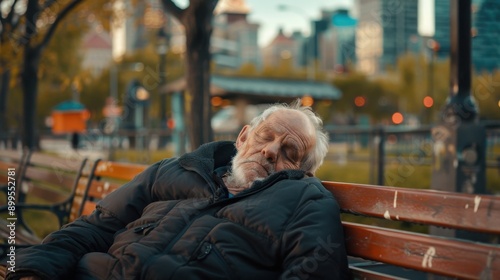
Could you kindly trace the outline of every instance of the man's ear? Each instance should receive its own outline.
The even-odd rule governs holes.
[[[250,126],[249,125],[245,125],[240,132],[237,138],[236,143],[236,148],[239,148],[248,138],[248,134]]]

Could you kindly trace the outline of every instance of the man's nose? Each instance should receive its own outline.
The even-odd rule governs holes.
[[[262,153],[267,160],[274,163],[275,162],[276,162],[279,150],[279,143],[275,142],[271,142],[273,143],[269,143],[262,149]]]

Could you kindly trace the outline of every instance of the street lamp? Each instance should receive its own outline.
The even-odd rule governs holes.
[[[141,84],[138,80],[134,79],[128,85],[125,98],[126,114],[125,128],[132,131],[134,135],[129,135],[129,140],[132,147],[138,146],[140,149],[144,148],[144,137],[142,134],[140,137],[137,135],[139,131],[143,134],[143,130],[146,126],[147,108],[149,104],[150,94]]]
[[[432,39],[428,39],[427,42],[427,46],[430,51],[428,75],[428,95],[426,96],[427,100],[427,106],[424,102],[424,104],[426,108],[432,108],[432,103],[429,107],[428,105],[431,99],[433,102],[434,95],[433,90],[434,92],[434,64],[437,52],[439,51],[440,46],[438,42],[436,40]],[[427,110],[427,117],[430,124],[432,122],[431,109]]]
[[[163,26],[158,30],[157,37],[157,52],[159,56],[159,82],[158,93],[160,97],[159,111],[160,117],[160,129],[159,148],[164,147],[167,143],[167,138],[163,134],[167,127],[166,104],[166,94],[162,93],[161,90],[163,88],[166,81],[166,57],[168,50],[168,43],[169,37]]]
[[[312,29],[309,34],[309,42],[306,38],[304,42],[305,50],[305,63],[307,70],[308,80],[314,80],[315,75],[314,62],[312,66],[311,66],[309,62],[309,58],[314,58],[314,39],[312,35]],[[301,10],[298,8],[291,6],[283,4],[279,4],[277,8],[281,11],[291,11],[303,17],[306,21],[307,22],[309,22],[309,18],[303,14]]]
[[[113,63],[110,69],[110,91],[109,96],[106,107],[103,109],[103,113],[106,118],[104,125],[103,132],[111,137],[108,138],[109,144],[109,153],[108,158],[112,161],[114,154],[114,149],[117,144],[116,142],[120,143],[121,142],[117,137],[117,133],[121,123],[120,118],[122,111],[117,105],[118,98],[119,64]],[[131,70],[137,72],[141,72],[144,68],[144,64],[140,62],[136,62],[134,63],[125,63],[127,70]]]

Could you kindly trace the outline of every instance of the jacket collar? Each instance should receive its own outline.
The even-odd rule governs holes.
[[[194,171],[202,175],[207,174],[212,174],[215,169],[222,166],[229,165],[232,159],[236,153],[236,149],[233,141],[218,141],[204,144],[194,151],[183,155],[179,159],[179,164],[184,168],[188,170]]]

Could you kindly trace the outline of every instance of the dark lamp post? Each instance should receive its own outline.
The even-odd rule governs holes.
[[[147,101],[145,100],[149,99],[149,93],[146,89],[142,87],[138,87],[136,90],[135,97],[138,101]]]
[[[486,193],[486,130],[478,121],[478,108],[471,94],[471,0],[450,0],[450,92],[440,122],[432,130],[433,144],[433,163],[431,189],[439,190],[482,194]],[[478,241],[487,242],[488,237],[481,234],[458,230],[449,232],[439,228],[430,228],[432,234],[453,236]]]
[[[315,79],[315,75],[314,52],[314,39],[312,35],[312,31],[311,29],[309,36],[309,41],[306,39],[304,39],[305,53],[305,58],[304,60],[307,71],[307,79],[309,80],[313,80]],[[280,11],[291,11],[301,16],[307,21],[309,21],[308,17],[303,14],[303,11],[298,8],[291,6],[283,4],[281,4],[276,7]],[[309,62],[310,58],[313,58],[313,63],[311,66]]]
[[[167,127],[167,123],[166,108],[167,107],[166,100],[166,94],[161,92],[161,90],[164,86],[166,82],[166,58],[168,51],[168,45],[169,37],[164,27],[159,29],[157,36],[157,51],[159,58],[159,68],[158,66],[159,74],[159,83],[158,92],[160,99],[159,103],[160,125],[161,132],[160,133],[160,139],[158,145],[160,146],[157,148],[162,148],[166,146],[168,137],[161,135],[166,132]]]

